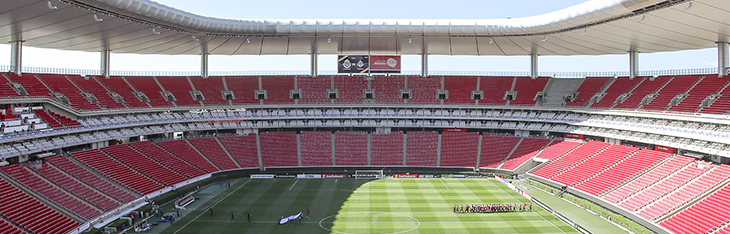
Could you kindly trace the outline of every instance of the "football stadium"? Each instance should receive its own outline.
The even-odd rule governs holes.
[[[579,0],[519,2],[501,1],[416,1],[374,1],[362,4],[330,1],[298,1],[0,0],[0,52],[8,56],[0,64],[0,233],[24,234],[185,233],[620,233],[730,233],[730,0]]]

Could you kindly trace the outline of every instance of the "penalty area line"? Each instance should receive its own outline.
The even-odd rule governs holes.
[[[214,207],[222,201],[243,187],[251,181],[251,179],[250,179],[233,191],[228,194],[215,202],[210,206],[211,208]],[[174,232],[172,233],[175,234],[177,233],[186,227],[188,225],[194,221],[205,213],[205,210],[198,215],[192,219],[190,220],[185,224]]]
[[[440,179],[440,181],[444,186],[447,190],[450,190],[448,186],[446,185],[445,184],[442,179],[441,181]]]
[[[296,180],[294,184],[288,189],[291,190],[292,190],[292,189],[298,182],[298,180]]]

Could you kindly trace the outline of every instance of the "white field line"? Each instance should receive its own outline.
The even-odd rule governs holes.
[[[219,203],[224,200],[228,197],[233,194],[241,188],[243,187],[251,181],[251,179],[248,179],[250,180],[246,182],[237,188],[232,192],[231,192],[225,196],[213,203],[210,207],[214,207]],[[177,233],[186,227],[188,225],[204,214],[206,212],[202,212],[194,218],[190,220],[184,225],[174,232],[172,233],[175,234]]]
[[[291,190],[292,190],[292,189],[298,182],[298,180],[296,180],[294,184],[288,189]]]
[[[505,193],[509,195],[515,200],[519,202],[520,202],[518,199],[513,196],[493,182],[492,181],[491,179],[486,179],[496,187],[503,191]],[[549,223],[554,227],[559,230],[563,233],[565,233],[566,232],[559,228],[554,224],[550,221],[544,218],[539,212],[534,212],[536,213],[544,220]]]
[[[440,180],[440,181],[444,186],[447,190],[450,190],[448,186],[446,186],[444,182],[442,181],[444,180]]]

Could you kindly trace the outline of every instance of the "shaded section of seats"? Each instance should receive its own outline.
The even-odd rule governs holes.
[[[217,141],[213,138],[196,138],[188,140],[196,148],[207,158],[216,165],[222,170],[237,169],[238,167],[226,153]]]
[[[367,165],[367,134],[361,133],[357,133],[343,132],[337,131],[335,134],[336,165]]]
[[[94,77],[87,76],[86,78],[80,76],[68,75],[72,82],[79,86],[82,90],[93,94],[98,101],[101,106],[112,109],[119,108],[126,108],[124,104],[116,102],[107,92],[107,90],[98,83]]]
[[[566,103],[566,106],[585,106],[596,93],[611,79],[607,77],[586,77],[584,81],[581,85],[577,90],[577,94],[574,101]]]
[[[536,94],[544,89],[549,79],[548,77],[538,77],[537,79],[533,79],[529,77],[516,77],[517,80],[515,84],[514,91],[518,91],[515,99],[510,101],[510,105],[533,105],[536,103],[535,98]]]
[[[218,138],[234,159],[238,162],[240,166],[244,168],[251,167],[259,167],[257,149],[256,142],[256,138],[254,134],[250,134],[245,136],[236,136],[218,137]]]
[[[298,88],[302,90],[301,97],[298,103],[308,104],[331,103],[326,90],[331,88],[331,76],[318,76],[316,77],[298,77],[297,81],[298,83]]]
[[[149,104],[153,106],[158,107],[172,106],[172,102],[168,102],[162,95],[162,91],[159,86],[155,81],[153,77],[124,77],[136,90],[145,94],[149,100]],[[124,99],[128,101],[127,97]],[[177,99],[178,95],[175,95]]]
[[[28,170],[17,164],[7,166],[3,166],[0,170],[14,179],[47,199],[69,211],[87,220],[97,216],[101,214],[100,210],[80,201],[80,200],[59,188],[35,175]]]
[[[423,132],[416,131],[407,133],[407,154],[406,165],[411,166],[436,166],[437,162],[438,138],[438,133],[429,131]]]
[[[37,76],[54,91],[62,94],[69,100],[71,107],[80,110],[96,110],[100,109],[99,106],[90,102],[82,95],[80,90],[63,75],[58,75],[40,74]]]
[[[665,110],[666,108],[674,97],[681,93],[685,93],[692,85],[696,83],[701,76],[695,75],[691,75],[689,76],[676,76],[663,88],[659,91],[659,95],[654,98],[647,104],[643,105],[643,109],[661,110]]]
[[[235,98],[231,101],[235,104],[256,104],[260,103],[258,99],[256,99],[255,91],[259,89],[258,77],[234,77],[225,77],[228,89],[233,91]]]
[[[122,77],[115,77],[113,76],[108,78],[102,77],[96,77],[95,79],[108,88],[109,90],[118,94],[124,99],[126,105],[131,108],[136,107],[149,107],[146,103],[141,101],[133,94],[134,90],[126,83]],[[149,96],[153,94],[145,94]]]
[[[33,112],[42,120],[50,125],[51,128],[56,128],[63,127],[63,125],[58,121],[50,115],[44,110],[34,110]]]
[[[481,77],[480,82],[480,90],[484,91],[483,99],[479,100],[479,104],[505,105],[508,101],[504,99],[505,92],[511,90],[514,77]]]
[[[19,76],[13,73],[5,73],[11,81],[13,81],[23,86],[23,87],[27,92],[29,96],[37,96],[50,97],[50,90],[37,79],[34,74],[26,74]]]
[[[621,103],[617,103],[613,108],[625,108],[632,109],[637,108],[642,100],[647,95],[655,92],[667,82],[671,77],[665,76],[660,76],[652,79],[651,77],[647,78],[632,91],[630,96]]]
[[[631,79],[628,77],[618,77],[610,86],[605,92],[605,95],[599,101],[592,104],[591,107],[603,108],[607,108],[611,107],[619,96],[630,91],[635,85],[643,79],[639,77]]]
[[[215,172],[220,170],[213,165],[205,158],[196,151],[187,141],[183,140],[176,140],[172,141],[158,142],[156,144],[167,151],[175,155],[189,163],[207,172]]]
[[[688,93],[689,95],[682,100],[678,105],[670,107],[669,110],[671,111],[692,112],[696,112],[702,103],[705,99],[707,97],[713,93],[717,93],[730,81],[726,78],[719,78],[716,76],[711,75],[707,75]]]
[[[137,196],[111,183],[64,157],[60,156],[45,157],[45,160],[60,169],[90,186],[122,202],[129,202],[135,199]]]
[[[482,146],[481,150],[480,167],[496,168],[500,165],[502,161],[506,159],[509,154],[519,141],[521,139],[517,137],[512,137],[492,136],[488,134],[483,134],[482,139]]]
[[[57,169],[47,164],[39,168],[28,167],[44,178],[76,196],[104,211],[109,211],[121,205],[121,203],[107,197],[88,186],[68,176]]]
[[[436,95],[436,90],[441,89],[441,77],[430,76],[426,77],[416,76],[408,76],[408,89],[412,89],[412,97],[408,99],[408,103],[417,104],[436,104],[441,102]]]
[[[477,87],[477,77],[464,76],[454,76],[452,77],[448,76],[444,78],[444,88],[449,91],[448,98],[444,100],[444,104],[472,104],[476,101],[471,97],[473,89],[474,91]]]
[[[302,166],[332,166],[332,133],[328,131],[326,132],[300,132],[301,141]]]
[[[0,179],[0,197],[7,199],[12,199],[13,202],[4,202],[0,203],[0,215],[1,215],[21,227],[38,234],[47,234],[68,233],[81,224],[51,208],[18,189],[4,179]]]
[[[514,170],[525,162],[529,160],[534,156],[544,147],[550,142],[550,139],[534,138],[524,138],[514,151],[499,168],[511,170]]]
[[[394,131],[389,134],[383,134],[371,133],[371,165],[403,165],[403,132],[399,131]]]
[[[225,89],[223,83],[222,77],[214,77],[212,76],[205,79],[201,77],[189,77],[190,81],[192,82],[195,87],[195,89],[201,91],[204,97],[203,103],[206,105],[228,105],[228,100],[224,99],[222,92]]]
[[[193,99],[191,93],[192,89],[186,77],[156,77],[160,84],[165,90],[171,92],[175,97],[175,103],[179,106],[199,106],[200,102]]]
[[[478,147],[479,133],[473,132],[466,132],[462,131],[445,131],[442,133],[441,162],[440,166],[476,167],[476,162]]]
[[[667,157],[670,154],[663,152],[643,149],[622,162],[591,178],[582,183],[581,183],[574,187],[594,195],[598,195],[624,182],[632,179],[636,176]]]
[[[339,90],[339,96],[335,102],[338,103],[363,103],[364,97],[364,89],[367,89],[367,82],[364,76],[334,76],[335,88]]]
[[[392,104],[402,104],[403,102],[400,92],[401,89],[404,89],[405,81],[405,76],[376,76],[372,82],[371,86],[375,91],[375,99],[377,103]]]
[[[296,132],[264,132],[259,135],[261,146],[261,151],[264,167],[281,167],[279,166],[293,167],[298,166],[296,136]]]
[[[187,177],[192,178],[205,174],[206,172],[188,163],[174,155],[162,149],[158,146],[151,142],[147,141],[142,141],[138,142],[131,143],[128,145],[143,153],[147,157],[154,160],[159,163],[166,166]]]
[[[118,160],[127,166],[139,172],[144,174],[153,179],[162,183],[167,186],[171,186],[186,180],[189,179],[167,168],[136,151],[125,143],[124,145],[116,145],[102,148],[101,150]]]
[[[113,180],[122,185],[126,186],[132,190],[141,194],[148,194],[164,188],[165,186],[135,171],[119,162],[97,149],[93,149],[89,150],[72,153],[70,155],[104,176]]]
[[[290,90],[294,89],[294,76],[262,76],[262,85],[263,89],[267,91],[268,98],[264,100],[264,104],[279,104],[294,103],[294,99],[290,99]]]

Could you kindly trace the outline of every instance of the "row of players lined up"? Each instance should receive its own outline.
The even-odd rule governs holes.
[[[454,204],[453,208],[453,212],[458,213],[488,213],[507,212],[528,211],[532,211],[532,204],[480,204],[482,205],[476,204],[458,205]]]

